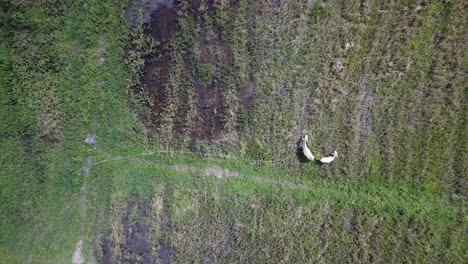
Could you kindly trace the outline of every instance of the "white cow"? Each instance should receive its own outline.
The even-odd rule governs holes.
[[[334,152],[326,156],[324,156],[320,159],[320,163],[324,164],[328,164],[333,162],[338,156],[338,155],[337,151],[334,151]]]
[[[306,134],[301,140],[301,142],[300,147],[302,148],[304,156],[309,160],[312,161],[314,160],[314,156],[311,152],[309,148],[307,147],[308,137]]]

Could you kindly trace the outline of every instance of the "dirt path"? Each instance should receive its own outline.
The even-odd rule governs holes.
[[[87,192],[88,180],[90,173],[92,167],[94,163],[94,157],[90,154],[86,159],[82,168],[83,183],[80,189],[80,197],[79,202],[81,221],[80,226],[81,224],[80,230],[84,230],[84,224],[87,218]],[[91,149],[96,150],[97,148],[96,133],[97,119],[94,114],[92,125],[84,141],[88,144]],[[72,259],[72,264],[85,264],[85,257],[83,254],[83,241],[81,238],[77,243],[75,249]],[[101,36],[98,46],[98,60],[95,62],[100,66],[104,65],[105,60],[105,44],[103,36]],[[101,89],[102,85],[102,81],[98,81],[96,84],[96,89]]]
[[[94,162],[93,156],[89,155],[86,159],[82,168],[83,183],[80,189],[80,196],[79,203],[81,220],[81,224],[80,230],[84,230],[84,223],[87,217],[87,190],[88,180],[90,173],[91,168]],[[81,238],[77,243],[75,249],[72,259],[72,264],[85,264],[85,259],[83,253],[83,241]],[[96,147],[95,131],[96,123],[96,119],[94,119],[92,127],[90,132],[86,138],[85,141],[91,148],[95,149]]]

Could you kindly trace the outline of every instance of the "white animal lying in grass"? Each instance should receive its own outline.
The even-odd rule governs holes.
[[[309,160],[312,161],[314,160],[314,156],[311,152],[309,148],[307,147],[308,137],[306,134],[301,140],[301,142],[300,147],[302,148],[304,156]]]
[[[320,159],[320,163],[324,164],[328,164],[334,161],[338,156],[338,155],[337,151],[334,151],[334,152],[326,156],[324,156]]]

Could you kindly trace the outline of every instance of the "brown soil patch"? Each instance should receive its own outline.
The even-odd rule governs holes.
[[[205,11],[199,11],[202,1],[194,1],[190,10],[179,11],[185,15],[178,18],[178,1],[173,5],[160,5],[152,14],[148,27],[144,33],[152,37],[160,43],[158,54],[148,56],[145,60],[145,70],[142,80],[144,84],[152,102],[150,112],[142,115],[150,122],[146,125],[157,132],[165,131],[169,137],[190,137],[190,148],[195,150],[196,143],[200,141],[215,141],[221,139],[227,128],[233,128],[232,124],[225,124],[232,121],[233,110],[228,107],[233,99],[232,92],[237,93],[242,109],[248,111],[254,106],[254,96],[256,85],[252,77],[245,81],[245,87],[237,92],[233,86],[236,80],[236,76],[231,76],[235,65],[234,56],[225,38],[225,29],[221,26],[205,21],[206,16],[212,17],[216,15],[214,1],[203,1]],[[188,50],[181,65],[178,56],[176,62],[175,53],[181,44],[179,38],[175,38],[179,28],[179,19],[187,19],[187,16],[193,16],[197,31],[195,41],[196,53]],[[181,66],[185,74],[182,81],[188,85],[174,90],[170,83],[174,69]],[[189,93],[185,94],[179,89],[195,89]]]
[[[141,263],[151,263],[153,258],[150,254],[150,247],[148,242],[149,230],[148,226],[140,220],[134,221],[133,222],[131,218],[133,210],[137,211],[139,215],[145,215],[147,210],[144,206],[137,204],[129,203],[126,214],[124,217],[124,235],[126,239],[126,243],[122,249],[122,262],[126,262],[133,263],[139,259],[141,259]]]
[[[158,128],[159,124],[159,116],[164,110],[167,105],[168,93],[168,88],[167,88],[172,62],[169,47],[170,41],[177,31],[177,12],[176,5],[161,5],[152,15],[149,29],[144,33],[150,35],[161,43],[159,52],[159,56],[155,58],[151,57],[145,59],[145,71],[143,77],[143,81],[154,102],[152,112],[157,115],[151,120]]]
[[[204,30],[200,37],[199,43],[201,51],[200,60],[201,64],[211,68],[212,72],[211,80],[207,83],[203,82],[199,72],[195,73],[194,79],[198,103],[198,107],[199,117],[192,134],[192,140],[201,139],[211,140],[220,136],[224,130],[224,103],[223,92],[226,86],[215,76],[220,76],[219,71],[226,66],[233,65],[233,57],[229,49],[223,41],[222,36],[223,28],[217,28],[213,29],[207,28],[202,21],[201,26]]]
[[[196,85],[196,89],[198,102],[198,106],[199,116],[198,121],[195,125],[195,129],[191,136],[193,140],[204,138],[210,140],[220,134],[220,132],[224,130],[224,124],[222,118],[222,110],[223,112],[222,103],[223,98],[219,88],[212,83],[207,86],[203,85],[199,80]]]
[[[152,254],[150,232],[150,227],[151,223],[148,222],[153,212],[147,202],[138,201],[128,203],[126,211],[122,214],[122,233],[125,240],[120,245],[121,254],[118,260],[111,249],[111,244],[116,242],[106,239],[108,238],[103,238],[101,246],[101,254],[96,254],[101,257],[101,263],[112,263],[112,261],[117,259],[118,263],[170,263],[171,257],[171,249],[163,239],[159,240],[159,246],[157,252]],[[160,228],[163,233],[170,232],[171,228],[168,217],[166,217]]]
[[[101,263],[108,264],[112,264],[112,251],[111,246],[109,240],[105,239],[103,242],[100,249],[102,253]]]

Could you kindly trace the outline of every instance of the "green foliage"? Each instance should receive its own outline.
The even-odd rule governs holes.
[[[213,75],[211,67],[208,65],[199,65],[198,69],[200,76],[200,77],[205,84],[209,84],[210,83],[212,79],[212,75]]]
[[[256,142],[248,144],[245,151],[247,156],[255,160],[268,160],[268,149],[263,146],[258,142]]]
[[[321,1],[317,1],[314,5],[312,9],[311,16],[312,18],[315,22],[316,23],[321,19],[323,18],[330,17],[332,12],[332,8],[330,6],[326,5]]]
[[[147,36],[143,33],[143,29],[139,29],[139,30],[132,32],[130,36],[129,51],[126,58],[126,64],[130,72],[131,80],[130,78],[129,89],[134,89],[143,90],[141,80],[144,68],[144,58],[150,55],[155,54],[159,43],[151,37]]]
[[[83,142],[94,118],[105,121],[127,118],[116,132],[133,125],[134,117],[127,111],[125,116],[120,110],[126,107],[124,83],[127,77],[123,62],[123,41],[126,37],[126,32],[120,21],[120,13],[112,8],[112,2],[93,3],[94,7],[75,5],[72,10],[66,11],[66,1],[43,1],[39,5],[23,1],[22,5],[10,4],[5,24],[0,31],[0,116],[3,120],[0,135],[3,139],[0,148],[3,153],[0,160],[1,215],[0,244],[3,259],[25,262],[30,255],[35,261],[46,262],[52,259],[67,262],[80,232],[86,232],[79,224],[79,209],[76,200],[82,181],[82,166],[89,149]],[[121,141],[110,128],[106,127],[100,132],[117,141]],[[102,67],[97,66],[99,56],[106,52],[106,60]],[[104,35],[110,43],[98,42]],[[111,127],[118,122],[107,123]],[[81,34],[83,27],[87,33]],[[100,82],[107,84],[101,88]]]
[[[448,228],[461,228],[463,220],[455,207],[448,206],[449,201],[436,195],[397,184],[389,185],[382,182],[370,182],[334,181],[307,176],[288,175],[269,165],[251,165],[248,160],[233,159],[223,160],[215,157],[200,159],[191,155],[176,153],[170,156],[165,154],[150,154],[133,159],[110,161],[97,166],[94,171],[100,175],[112,175],[114,182],[113,189],[98,195],[114,196],[119,193],[119,199],[131,204],[144,205],[152,197],[158,197],[159,204],[135,215],[135,211],[118,211],[107,220],[114,224],[111,238],[124,236],[125,228],[119,219],[133,217],[141,223],[162,228],[165,221],[170,221],[171,228],[149,234],[148,241],[164,232],[165,240],[173,252],[178,252],[172,260],[178,263],[202,257],[203,252],[209,252],[210,257],[230,261],[246,258],[253,262],[261,262],[274,256],[278,259],[286,258],[295,262],[301,262],[319,256],[318,252],[326,252],[320,257],[332,262],[340,260],[364,261],[369,258],[392,259],[397,262],[404,260],[429,259],[444,260],[463,257],[459,252],[446,255],[434,252],[447,252],[451,246],[443,242],[441,238],[448,235],[455,244],[463,234],[446,233]],[[226,178],[205,175],[207,168],[217,168],[238,172],[238,176]],[[223,243],[231,248],[229,255],[215,249]],[[125,246],[125,242],[113,240],[115,247]],[[245,246],[262,253],[251,255]],[[277,253],[278,247],[288,253]],[[425,251],[426,247],[434,250]]]
[[[98,262],[102,260],[106,246],[110,247],[115,261],[127,243],[128,228],[137,223],[148,226],[148,242],[152,253],[159,252],[163,240],[173,253],[171,262],[281,262],[300,263],[310,261],[328,263],[361,262],[413,262],[462,263],[465,257],[466,199],[466,114],[465,93],[467,52],[461,49],[466,33],[466,17],[459,3],[429,3],[420,10],[409,2],[361,1],[318,2],[311,6],[305,1],[220,1],[195,11],[190,1],[180,1],[177,34],[168,46],[174,63],[170,68],[171,101],[161,118],[167,118],[167,128],[157,136],[169,142],[177,138],[182,146],[191,145],[192,126],[199,117],[194,69],[198,69],[205,85],[214,78],[223,99],[220,110],[226,130],[217,138],[193,143],[200,154],[164,152],[129,108],[129,87],[145,92],[141,79],[145,56],[156,56],[161,45],[141,29],[129,34],[124,19],[124,4],[113,1],[8,1],[0,16],[0,148],[0,253],[4,262],[70,262],[77,240],[84,239],[87,261],[94,253]],[[310,146],[316,156],[337,149],[340,157],[329,166],[312,163],[299,164],[294,153],[297,140],[305,132],[311,137]],[[79,190],[84,184],[83,165],[90,156],[93,160],[86,191]],[[252,109],[243,109],[241,100],[244,91],[255,99]],[[96,150],[85,144],[84,138],[91,132],[97,135]],[[88,216],[81,216],[80,201],[82,193],[86,193]],[[174,130],[175,124],[183,124],[180,133]],[[252,82],[253,92],[245,89]]]

